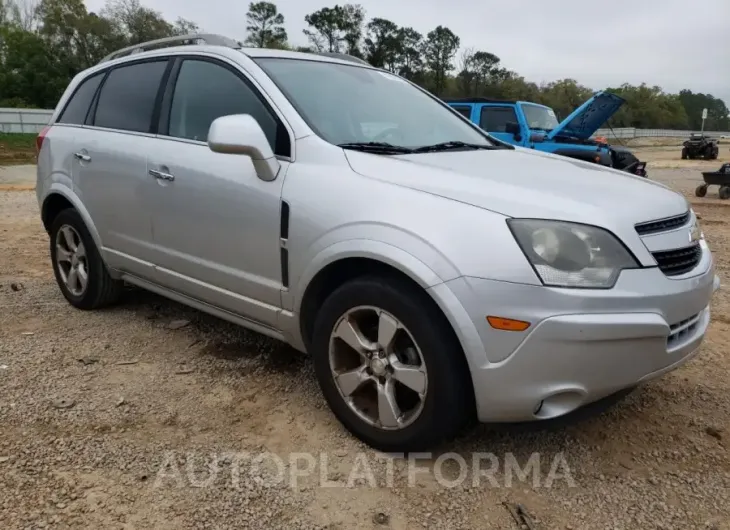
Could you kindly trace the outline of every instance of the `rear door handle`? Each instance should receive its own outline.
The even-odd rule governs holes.
[[[90,162],[92,158],[88,155],[81,152],[76,152],[75,154],[74,152],[74,157],[79,160],[85,162]]]
[[[169,181],[174,181],[174,177],[175,178],[172,174],[163,172],[157,170],[149,169],[149,174],[157,179]]]

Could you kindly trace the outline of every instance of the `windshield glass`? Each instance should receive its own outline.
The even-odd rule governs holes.
[[[385,72],[358,66],[307,60],[278,58],[256,58],[256,62],[261,66],[283,92],[313,130],[326,141],[336,145],[349,143],[380,142],[411,148],[455,141],[488,146],[492,145],[486,137],[463,121],[458,115],[403,79]]]
[[[521,104],[529,129],[538,130],[550,131],[558,126],[559,123],[554,111],[550,108],[536,105],[526,104]]]

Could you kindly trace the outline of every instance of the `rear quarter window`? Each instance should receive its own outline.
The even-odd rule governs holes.
[[[59,123],[70,124],[84,124],[89,108],[99,86],[106,72],[102,72],[89,77],[80,83],[70,98],[58,120]]]

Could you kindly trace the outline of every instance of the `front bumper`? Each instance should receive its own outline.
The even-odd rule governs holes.
[[[710,320],[709,302],[719,283],[708,251],[702,274],[679,280],[667,278],[657,267],[623,271],[615,287],[609,290],[560,289],[462,277],[433,288],[447,310],[466,352],[473,379],[479,419],[484,422],[508,422],[548,419],[566,414],[580,407],[663,374],[689,360],[702,342]],[[486,320],[488,314],[527,321],[532,324],[524,333],[491,329]]]

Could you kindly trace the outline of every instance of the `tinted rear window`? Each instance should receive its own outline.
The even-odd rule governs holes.
[[[464,116],[465,118],[470,119],[471,117],[471,107],[467,106],[452,106],[452,108]]]
[[[115,68],[109,75],[102,87],[96,111],[94,125],[102,127],[141,132],[150,132],[153,112],[159,86],[167,64],[167,60],[139,63]]]
[[[86,118],[87,113],[93,98],[99,85],[106,72],[102,72],[89,77],[80,84],[68,102],[58,121],[61,123],[72,124],[83,124]]]

